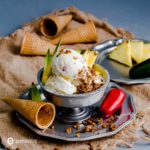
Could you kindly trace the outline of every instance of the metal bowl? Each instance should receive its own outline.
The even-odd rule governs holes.
[[[110,76],[107,70],[100,66],[103,78],[104,78],[105,82],[105,84],[103,86],[96,90],[95,91],[83,94],[61,94],[55,93],[51,91],[43,84],[41,78],[42,80],[43,68],[39,70],[37,78],[39,84],[41,87],[43,93],[46,98],[57,106],[62,107],[68,108],[85,107],[90,106],[98,102],[102,98],[110,80]]]

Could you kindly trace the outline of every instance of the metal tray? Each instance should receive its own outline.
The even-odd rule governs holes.
[[[126,94],[127,95],[125,100],[118,114],[117,118],[115,122],[116,126],[116,129],[112,131],[109,131],[108,128],[101,128],[100,125],[96,125],[96,130],[95,132],[87,133],[80,133],[80,137],[79,138],[75,137],[75,133],[76,131],[77,130],[73,129],[71,134],[67,134],[65,131],[66,128],[71,127],[73,126],[68,124],[59,121],[56,116],[54,123],[53,124],[55,127],[55,129],[51,129],[49,128],[45,130],[41,130],[39,129],[28,121],[26,119],[16,112],[16,115],[19,120],[34,132],[39,135],[46,137],[52,138],[60,140],[69,141],[82,141],[91,140],[95,139],[100,138],[111,136],[117,133],[118,132],[127,125],[134,119],[136,111],[132,96],[131,94],[124,90],[124,91]],[[103,97],[103,99],[104,99],[108,91],[112,88],[121,88],[121,87],[114,83],[110,82],[108,87]],[[30,99],[30,94],[29,90],[22,94],[20,98],[25,99]],[[94,110],[96,110],[96,108],[100,106],[100,103],[99,103],[94,106],[93,107]],[[43,94],[41,93],[41,95],[44,101],[46,100]],[[40,86],[37,86],[40,92],[42,92],[41,91]],[[82,126],[81,124],[81,131],[83,127],[84,129],[84,125]]]
[[[110,40],[103,43],[97,45],[92,48],[94,50],[96,50],[100,52],[100,54],[96,62],[100,64],[109,71],[110,75],[111,82],[112,81],[114,81],[118,83],[121,83],[129,85],[132,84],[149,83],[150,83],[150,78],[136,79],[130,79],[129,77],[129,73],[130,67],[127,66],[119,63],[108,58],[108,54],[116,48],[117,46],[118,45],[123,42],[124,39],[117,39],[113,40]],[[150,41],[143,40],[142,41],[146,43]],[[138,39],[133,39],[136,40],[140,40]]]

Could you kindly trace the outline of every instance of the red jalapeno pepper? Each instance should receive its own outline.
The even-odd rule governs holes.
[[[106,116],[110,116],[115,113],[118,109],[119,108],[120,108],[125,99],[126,95],[123,91],[124,90],[118,89],[113,89],[109,91],[106,97],[102,103],[99,109],[99,112],[103,114],[102,115]]]

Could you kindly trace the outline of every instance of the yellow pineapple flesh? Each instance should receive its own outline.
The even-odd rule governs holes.
[[[93,68],[95,71],[97,75],[102,75],[102,70],[100,66],[98,65],[100,64],[95,64],[94,63]]]
[[[132,57],[136,63],[138,63],[142,62],[143,48],[143,41],[130,41],[131,51]]]
[[[125,41],[119,45],[109,54],[109,58],[110,58],[116,61],[131,67],[132,66],[132,62],[131,51],[130,41],[127,40]]]
[[[91,68],[92,68],[93,64],[94,64],[98,55],[98,52],[93,50],[92,51],[88,49],[88,50],[85,51],[83,55],[84,59],[87,64],[88,67]]]
[[[147,43],[145,43],[143,46],[143,50],[142,61],[144,61],[150,58],[150,43],[145,44]]]
[[[81,54],[82,51],[83,50],[79,49],[74,50]]]

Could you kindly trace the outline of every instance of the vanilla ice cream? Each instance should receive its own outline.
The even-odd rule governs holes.
[[[49,90],[50,89],[53,92],[67,94],[82,93],[86,93],[96,89],[100,87],[101,84],[103,84],[103,81],[101,76],[95,74],[95,72],[90,69],[92,68],[89,68],[86,61],[82,54],[72,49],[60,49],[60,50],[56,52],[52,59],[52,72],[45,84]]]
[[[51,90],[53,92],[67,94],[72,94],[76,92],[76,88],[73,84],[62,77],[60,76],[50,76],[46,83],[47,88]]]
[[[52,71],[54,75],[60,75],[66,77],[70,79],[72,79],[76,78],[78,73],[83,69],[86,69],[87,67],[87,66],[82,55],[74,50],[72,49],[63,49],[61,50],[57,53],[55,55],[52,62]]]

